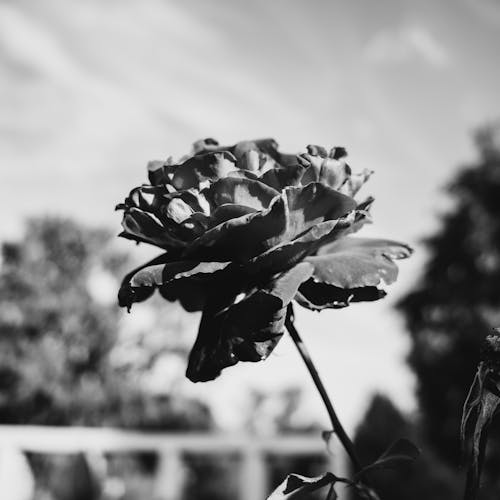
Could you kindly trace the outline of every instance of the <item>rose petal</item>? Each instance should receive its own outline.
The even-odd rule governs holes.
[[[129,307],[135,302],[139,302],[150,296],[156,288],[162,288],[162,295],[169,295],[176,298],[175,287],[169,289],[168,285],[176,281],[188,279],[194,283],[198,280],[198,285],[201,278],[208,278],[216,273],[221,271],[227,267],[230,263],[212,262],[179,261],[162,264],[157,264],[145,267],[141,269],[134,274],[127,276],[121,286],[119,294],[119,302],[122,307]]]
[[[154,202],[155,196],[154,192],[152,193],[148,190],[146,190],[142,187],[137,187],[132,190],[129,194],[129,196],[125,199],[124,204],[116,208],[122,209],[133,208],[139,208],[144,211],[150,212],[154,211]]]
[[[167,285],[159,287],[159,293],[164,299],[173,302],[178,301],[187,312],[193,312],[202,311],[207,301],[207,296],[211,291],[208,282],[209,280],[203,277],[198,277],[194,278],[181,278],[171,282]]]
[[[134,275],[130,280],[130,287],[137,288],[147,286],[159,287],[177,279],[190,277],[201,274],[212,274],[223,269],[229,265],[229,262],[204,262],[179,261],[169,263],[156,265],[145,268]]]
[[[174,168],[173,162],[171,157],[164,161],[154,160],[149,162],[147,166],[148,174],[148,178],[151,184],[154,186],[162,185],[170,183],[170,179],[172,175]]]
[[[343,158],[347,156],[347,152],[345,148],[343,147],[334,147],[330,150],[329,155],[329,157],[338,160]]]
[[[365,168],[361,173],[351,174],[344,184],[339,188],[339,191],[349,196],[354,197],[361,188],[368,180],[374,172]]]
[[[369,254],[376,256],[382,254],[392,259],[404,259],[410,257],[414,250],[407,244],[391,240],[372,238],[349,237],[322,247],[318,254],[330,254],[344,251],[348,251]]]
[[[324,183],[335,189],[339,188],[350,178],[351,170],[349,166],[342,160],[327,159],[323,162],[319,176],[319,182]]]
[[[244,153],[238,160],[237,165],[239,168],[253,172],[258,172],[261,168],[265,161],[265,155],[261,154],[258,150],[251,150]]]
[[[274,139],[270,138],[266,138],[264,139],[260,139],[248,141],[242,141],[238,142],[235,146],[230,149],[237,159],[242,158],[247,152],[254,151],[258,151],[269,155],[274,158],[278,155],[278,143]]]
[[[312,156],[318,156],[322,158],[326,158],[328,157],[328,153],[326,149],[324,147],[316,145],[308,145],[307,148],[307,153]]]
[[[241,169],[241,170],[234,171],[229,173],[228,177],[232,178],[247,179],[253,180],[260,181],[260,180],[259,176],[255,173],[248,170]]]
[[[227,221],[233,219],[256,212],[256,210],[247,206],[231,204],[226,204],[218,207],[212,215],[210,219],[210,227],[214,227]]]
[[[329,186],[333,189],[339,189],[348,179],[351,173],[350,167],[342,160],[338,160],[330,158],[326,158],[319,156],[314,156],[308,154],[300,155],[304,163],[308,166],[304,173],[301,181],[304,186],[311,182],[320,182]]]
[[[207,180],[214,181],[226,177],[229,172],[236,170],[235,161],[234,157],[226,151],[221,152],[214,152],[197,155],[190,158],[176,168],[172,179],[172,183],[175,188],[180,189],[199,188],[201,182]]]
[[[289,158],[286,165],[278,164],[274,167],[267,170],[261,177],[261,181],[271,187],[279,191],[284,189],[289,186],[297,186],[299,185],[305,170],[304,166],[299,163],[296,156],[293,156],[293,162]]]
[[[223,369],[240,361],[259,361],[265,359],[274,348],[283,333],[286,309],[301,283],[311,276],[312,266],[306,263],[301,263],[276,278],[266,286],[256,289],[242,300],[222,309],[207,304],[203,314],[197,339],[190,355],[187,371],[187,377],[194,382],[211,380],[217,377]]]
[[[253,140],[241,141],[231,146],[221,146],[213,139],[209,138],[194,143],[193,148],[196,155],[203,154],[209,152],[230,152],[239,160],[243,158],[245,154],[252,151],[256,151],[268,155],[273,158],[277,159],[280,155],[278,151],[278,144],[274,139],[269,138]]]
[[[180,193],[169,193],[165,190],[165,186],[145,186],[133,190],[128,198],[116,209],[124,209],[125,213],[122,224],[125,230],[120,236],[142,242],[146,242],[160,246],[182,246],[198,237],[213,225],[205,212],[210,213],[210,207],[204,196],[191,190]]]
[[[204,193],[208,200],[216,207],[225,204],[234,204],[246,206],[258,210],[262,210],[269,207],[272,200],[277,196],[279,196],[279,192],[259,181],[242,178],[227,177],[212,184]]]
[[[359,288],[345,289],[323,283],[314,282],[314,279],[310,279],[301,285],[295,299],[299,304],[309,309],[319,311],[328,308],[340,308],[347,307],[351,302],[374,301],[385,297],[386,292],[376,287],[370,286]]]
[[[322,184],[316,183],[312,183],[307,186],[298,188],[289,188],[285,190],[289,215],[288,220],[288,225],[286,233],[286,239],[290,239],[295,237],[303,232],[307,229],[323,221],[339,219],[356,208],[356,202],[351,198],[341,194],[334,190]]]
[[[272,275],[282,272],[292,267],[303,260],[306,256],[314,254],[321,245],[324,240],[333,241],[338,235],[341,236],[344,232],[352,223],[355,218],[349,217],[327,221],[318,224],[309,229],[303,234],[289,242],[278,245],[250,260],[242,265],[241,272],[247,276],[259,280],[261,276]]]
[[[185,246],[185,242],[168,232],[166,228],[157,221],[154,216],[141,210],[134,208],[130,208],[124,215],[122,222],[122,226],[129,239],[135,239],[138,241],[146,242],[164,248],[177,248]]]
[[[149,213],[153,214],[161,220],[164,217],[171,219],[168,208],[170,203],[175,199],[176,201],[171,209],[177,210],[180,199],[185,211],[190,214],[197,212],[208,214],[210,213],[210,206],[204,195],[195,189],[191,189],[179,192],[169,184],[165,184],[158,186],[145,185],[133,189],[125,200],[125,202],[117,207],[119,209],[138,208]],[[178,218],[174,214],[173,221]]]
[[[165,211],[166,215],[172,219],[175,222],[179,224],[189,218],[193,213],[191,207],[180,198],[175,198],[170,201],[166,207]]]
[[[219,148],[219,142],[212,138],[206,138],[197,141],[193,143],[193,150],[195,154],[198,154],[207,152],[212,151],[218,148]]]
[[[178,193],[179,198],[183,200],[191,208],[193,212],[197,212],[202,213],[206,215],[210,215],[210,207],[209,203],[204,194],[200,192],[196,189],[190,189],[185,191]]]
[[[338,219],[355,208],[356,204],[354,200],[320,184],[312,183],[305,187],[295,188],[289,188],[276,198],[267,210],[230,220],[208,231],[202,236],[191,244],[186,250],[185,256],[202,260],[217,260],[221,261],[232,260],[241,262],[260,254],[281,243],[292,240],[312,227],[324,221]]]
[[[191,241],[197,238],[206,232],[213,224],[213,218],[201,213],[194,213],[187,219],[182,222],[181,225],[181,229],[193,237],[188,238],[190,242]]]
[[[408,245],[389,240],[349,237],[345,237],[321,248],[316,256],[305,258],[315,266],[314,277],[315,281],[325,283],[346,289],[358,288],[368,286],[378,286],[383,282],[389,284],[395,281],[399,270],[393,260],[410,257],[412,250]]]

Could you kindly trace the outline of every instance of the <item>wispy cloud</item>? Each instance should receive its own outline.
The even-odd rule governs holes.
[[[440,68],[448,66],[451,62],[451,57],[446,47],[432,33],[422,26],[414,25],[410,25],[391,30],[383,30],[376,33],[368,43],[365,49],[365,55],[368,60],[375,64],[388,64],[401,63],[416,60],[420,60],[433,67]]]

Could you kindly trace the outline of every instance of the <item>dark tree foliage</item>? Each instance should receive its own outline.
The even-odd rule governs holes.
[[[447,189],[454,200],[454,207],[442,218],[440,230],[426,241],[429,256],[423,276],[416,288],[399,303],[399,309],[404,313],[412,341],[409,362],[417,377],[419,402],[424,435],[439,457],[456,466],[460,462],[459,443],[459,430],[462,407],[477,366],[481,341],[492,332],[492,327],[500,325],[500,125],[482,129],[476,136],[479,157],[473,164],[465,166]],[[490,465],[500,449],[498,431],[490,444]]]
[[[421,449],[421,456],[413,463],[400,466],[392,470],[380,470],[368,476],[370,483],[377,491],[382,500],[453,500],[460,498],[461,486],[457,473],[437,458],[419,436],[415,424],[402,415],[389,399],[380,395],[376,395],[371,402],[363,420],[356,431],[355,445],[364,464],[373,463],[392,443],[401,438],[408,438],[417,443]]]
[[[123,274],[125,265],[130,265],[126,256],[113,249],[114,236],[102,230],[90,229],[69,220],[57,218],[39,218],[28,221],[24,237],[16,243],[3,243],[0,273],[0,423],[58,425],[109,425],[126,427],[167,429],[206,428],[212,424],[208,409],[196,401],[168,397],[155,398],[145,393],[122,373],[114,370],[109,361],[109,354],[117,338],[120,311],[113,298],[109,303],[95,298],[89,285],[92,273],[97,272],[116,278]]]

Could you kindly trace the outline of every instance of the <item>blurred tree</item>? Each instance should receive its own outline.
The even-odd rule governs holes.
[[[482,128],[476,137],[479,156],[476,162],[463,168],[448,188],[455,205],[442,219],[441,227],[437,233],[426,241],[429,256],[422,279],[415,289],[400,301],[398,308],[404,313],[412,341],[409,362],[416,374],[423,434],[438,456],[449,464],[457,465],[460,459],[459,446],[459,425],[463,403],[477,367],[480,342],[495,326],[500,326],[500,125]],[[498,471],[500,444],[497,432],[489,444],[490,466]],[[491,473],[490,467],[488,498],[498,497],[500,489],[498,472]]]
[[[432,451],[418,434],[415,424],[402,415],[389,399],[381,395],[376,395],[372,400],[363,420],[356,431],[355,445],[363,464],[373,463],[391,444],[401,438],[406,438],[418,443],[422,453],[415,463],[399,467],[394,470],[384,470],[368,476],[370,483],[376,490],[383,500],[454,500],[460,497],[461,485],[457,472],[437,458]]]
[[[145,391],[137,381],[137,369],[131,377],[123,370],[117,370],[110,362],[110,355],[118,340],[119,311],[115,299],[118,281],[128,263],[126,255],[113,250],[113,238],[106,231],[86,228],[73,221],[57,218],[36,218],[28,221],[25,234],[20,242],[3,244],[0,275],[0,423],[63,425],[111,425],[127,427],[165,429],[207,429],[213,424],[209,412],[204,404],[179,396],[171,397],[167,394],[155,396]],[[150,352],[152,358],[158,353]]]
[[[1,311],[0,320],[0,421],[4,423],[36,423],[57,425],[77,423],[82,404],[95,412],[104,400],[103,387],[107,384],[105,358],[116,338],[117,312],[115,308],[103,306],[94,301],[88,290],[90,267],[98,263],[121,267],[118,255],[104,255],[102,250],[109,237],[102,231],[86,230],[71,221],[55,219],[29,220],[23,242],[3,244],[3,261],[0,276]]]

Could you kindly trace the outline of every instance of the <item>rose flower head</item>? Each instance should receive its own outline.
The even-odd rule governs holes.
[[[283,154],[273,139],[244,141],[228,147],[220,146],[213,138],[195,142],[192,154],[175,163],[171,160],[150,162],[148,166],[149,183],[133,189],[118,209],[123,210],[123,237],[157,246],[165,251],[161,255],[130,273],[124,278],[119,294],[120,305],[130,309],[132,304],[147,299],[156,289],[166,300],[179,301],[187,311],[203,311],[198,336],[190,355],[186,376],[194,382],[215,379],[223,369],[240,361],[260,361],[268,356],[282,336],[288,306],[293,300],[312,310],[346,307],[352,302],[376,300],[386,295],[380,287],[396,280],[398,270],[394,260],[408,257],[412,251],[407,245],[389,240],[361,238],[351,236],[370,220],[369,209],[373,199],[355,200],[357,192],[370,176],[370,170],[355,174],[348,165],[344,148],[334,148],[330,151],[318,146],[308,146],[306,154]]]

